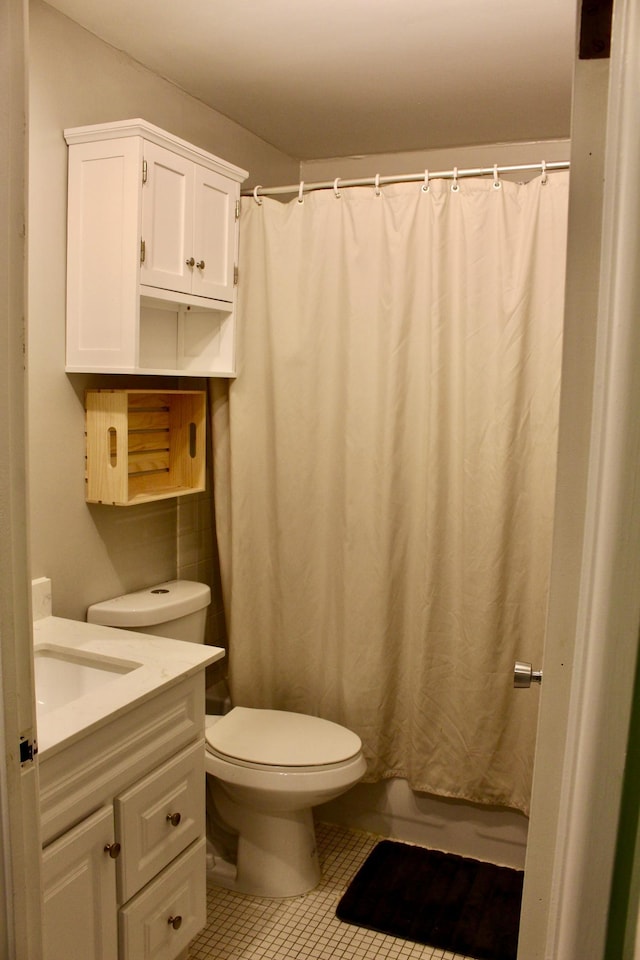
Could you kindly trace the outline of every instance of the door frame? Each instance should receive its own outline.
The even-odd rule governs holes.
[[[10,0],[0,6],[0,221],[5,236],[0,267],[0,746],[0,837],[2,861],[0,865],[0,959],[41,960],[40,848],[37,763],[21,754],[20,741],[35,744],[35,715],[27,529],[25,320],[26,314],[26,248],[27,104],[26,82],[28,14],[25,0]]]
[[[561,408],[560,468],[557,488],[556,523],[545,667],[550,682],[540,701],[540,743],[536,759],[519,954],[520,960],[601,960],[605,953],[612,879],[640,630],[640,417],[640,381],[636,375],[640,365],[640,277],[637,266],[640,261],[640,146],[635,135],[640,121],[640,110],[633,96],[639,85],[640,14],[634,0],[616,0],[606,109],[604,115],[603,180],[591,171],[591,195],[580,198],[602,222],[600,230],[589,238],[591,258],[597,261],[596,299],[579,314],[579,297],[571,298],[572,280],[589,288],[590,278],[582,262],[582,276],[567,274],[567,322],[570,336],[582,324],[582,338],[569,341],[576,353],[565,356]],[[556,725],[551,753],[559,761],[557,785],[546,781],[550,770],[544,756],[559,709],[555,697],[567,693],[566,725]],[[603,70],[596,63],[577,63],[574,119],[594,71]],[[579,562],[575,590],[562,561]],[[585,443],[569,433],[591,423]],[[573,465],[566,455],[573,445],[579,449]],[[575,525],[566,523],[573,510]],[[595,308],[595,327],[589,324]]]

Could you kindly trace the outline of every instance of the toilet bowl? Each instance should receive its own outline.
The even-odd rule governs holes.
[[[367,770],[358,735],[331,721],[298,713],[237,706],[223,716],[207,716],[205,768],[213,784],[214,813],[221,826],[237,835],[237,859],[232,865],[214,851],[209,872],[213,880],[230,889],[257,896],[279,898],[300,895],[316,886],[321,877],[316,848],[312,806],[332,800],[356,784]],[[192,642],[204,642],[206,611],[211,599],[208,586],[176,579],[91,606],[87,612],[87,621]]]
[[[342,726],[316,717],[283,711],[236,707],[223,717],[208,717],[206,723],[207,750],[205,762],[207,773],[215,777],[213,791],[216,808],[222,820],[238,834],[236,874],[230,877],[223,866],[218,882],[240,892],[267,897],[289,897],[307,892],[317,885],[321,877],[316,848],[312,807],[335,798],[360,781],[366,770],[360,738]]]

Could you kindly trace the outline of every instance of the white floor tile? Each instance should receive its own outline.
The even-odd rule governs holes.
[[[380,838],[376,836],[321,822],[315,827],[323,876],[319,886],[306,895],[282,900],[272,900],[241,895],[208,883],[208,924],[191,945],[190,960],[444,960],[470,960],[459,956],[343,923],[336,918],[335,909],[348,884]]]

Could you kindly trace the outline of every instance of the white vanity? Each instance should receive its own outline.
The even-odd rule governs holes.
[[[43,854],[45,960],[176,960],[206,922],[204,723],[204,667],[224,656],[224,650],[46,616],[34,622],[41,823]]]

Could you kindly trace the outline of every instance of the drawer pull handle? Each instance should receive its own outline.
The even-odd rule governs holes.
[[[115,842],[110,844],[106,844],[103,851],[109,854],[110,858],[115,859],[119,857],[121,850],[121,846],[119,842]]]
[[[196,267],[200,270],[204,270],[205,268],[205,260],[201,260],[196,263]]]
[[[187,266],[192,267],[195,265],[195,259],[193,256],[188,259],[185,262]]]
[[[178,812],[171,814],[167,814],[166,820],[174,827],[179,825],[181,821],[181,814]]]
[[[179,915],[174,917],[170,916],[168,919],[168,924],[171,925],[174,930],[178,930],[182,923],[182,916]]]

